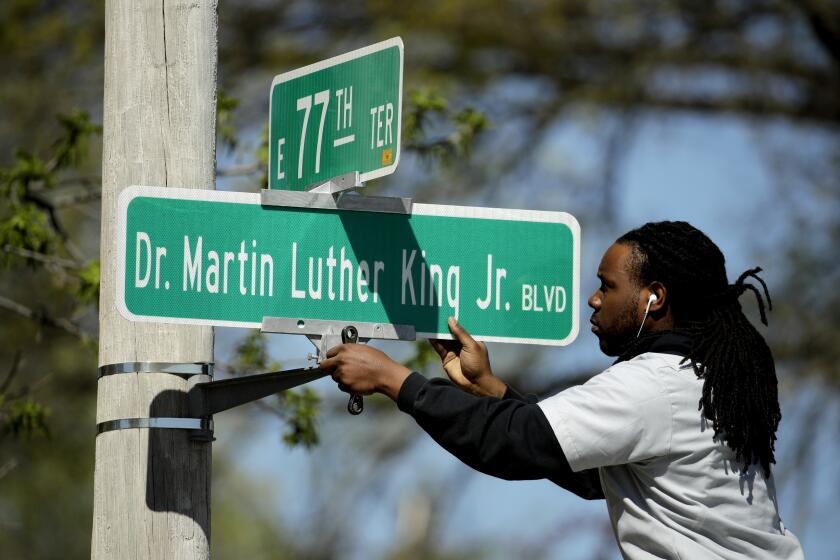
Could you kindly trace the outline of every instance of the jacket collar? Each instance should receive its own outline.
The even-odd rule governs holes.
[[[690,354],[692,348],[693,342],[692,338],[685,334],[673,331],[663,331],[648,334],[634,341],[629,347],[616,361],[616,363],[623,361],[629,360],[643,353],[651,352],[671,354],[686,357]]]

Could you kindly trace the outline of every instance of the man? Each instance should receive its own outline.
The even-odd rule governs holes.
[[[613,366],[584,383],[540,402],[520,396],[492,374],[486,349],[450,317],[449,326],[455,341],[432,341],[451,380],[427,380],[372,348],[346,344],[330,350],[322,365],[346,392],[369,394],[377,391],[389,396],[442,446],[474,469],[506,479],[546,478],[586,499],[605,498],[619,547],[626,558],[803,558],[800,543],[780,520],[770,465],[774,462],[774,441],[780,418],[774,362],[766,343],[742,312],[737,298],[748,289],[755,293],[765,325],[764,302],[758,289],[744,280],[751,277],[759,281],[770,305],[769,293],[754,268],[729,285],[722,253],[706,235],[685,222],[649,223],[620,237],[604,254],[597,274],[602,284],[587,301],[593,312],[590,322],[604,354],[618,357]]]

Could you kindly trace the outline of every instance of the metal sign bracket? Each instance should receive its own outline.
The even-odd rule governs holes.
[[[379,323],[292,319],[293,318],[264,317],[261,332],[268,333],[304,334],[316,348],[316,354],[307,356],[320,362],[326,357],[328,349],[342,343],[367,343],[371,338],[398,340],[416,340],[416,333],[413,325],[396,325]],[[348,413],[355,415],[360,414],[363,409],[362,395],[352,394],[348,403]]]
[[[324,377],[328,374],[314,365],[309,367],[265,373],[205,382],[197,381],[198,377],[190,377],[188,395],[190,416],[173,423],[152,423],[142,425],[131,422],[97,427],[100,433],[111,430],[138,427],[192,429],[197,432],[191,438],[202,441],[212,441],[212,415]],[[262,332],[305,334],[316,347],[318,361],[324,358],[328,349],[343,342],[368,342],[371,338],[386,339],[415,340],[415,328],[410,325],[395,325],[376,323],[360,323],[310,320],[306,321],[285,318],[267,317],[263,321]],[[355,415],[363,409],[359,395],[352,395],[347,409]],[[157,367],[175,375],[184,375],[183,368],[163,368]],[[115,369],[131,369],[142,372],[150,368],[139,368],[134,364]],[[188,424],[187,419],[197,425]]]
[[[316,367],[310,367],[251,375],[212,381],[213,364],[209,363],[170,363],[128,362],[101,366],[99,373],[100,377],[126,373],[138,374],[161,373],[179,376],[189,381],[187,393],[189,416],[174,418],[133,418],[113,420],[97,424],[97,435],[110,431],[134,428],[194,430],[191,439],[206,442],[213,441],[213,414],[275,394],[328,375]],[[211,381],[201,381],[202,376],[209,376]]]
[[[354,171],[320,182],[308,186],[303,190],[306,192],[326,194],[337,194],[364,186],[364,183],[360,181],[360,175],[358,171]]]
[[[311,186],[305,191],[295,191],[275,189],[262,189],[261,194],[261,202],[262,206],[283,207],[291,207],[315,209],[359,211],[411,215],[412,211],[413,199],[401,197],[369,196],[363,196],[354,191],[364,184],[358,181],[359,173],[355,171]]]

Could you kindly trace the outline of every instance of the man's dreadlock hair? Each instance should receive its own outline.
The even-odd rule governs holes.
[[[674,331],[691,336],[691,349],[687,357],[692,362],[696,375],[704,380],[699,408],[712,424],[714,431],[736,453],[736,461],[742,462],[745,473],[751,464],[760,463],[765,475],[770,476],[770,464],[774,462],[774,444],[781,415],[779,408],[774,360],[767,343],[745,316],[738,301],[739,296],[749,289],[756,295],[762,323],[767,324],[764,301],[756,286],[744,282],[751,276],[761,284],[770,310],[772,305],[766,285],[757,275],[761,268],[746,270],[733,285],[728,284],[723,253],[704,233],[687,223],[680,221],[648,223],[621,236],[616,242],[631,246],[634,253],[629,261],[641,286],[659,280],[666,288],[675,323]],[[637,354],[646,341],[644,337],[635,340],[619,359]]]

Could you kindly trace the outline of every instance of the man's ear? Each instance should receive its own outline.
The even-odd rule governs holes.
[[[654,280],[648,287],[648,292],[652,295],[657,297],[651,304],[650,309],[650,313],[655,313],[665,308],[667,301],[667,290],[663,283]]]

